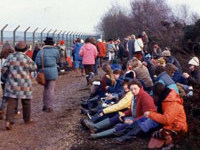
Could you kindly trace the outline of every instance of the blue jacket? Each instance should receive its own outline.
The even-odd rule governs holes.
[[[175,91],[179,94],[178,88],[177,87],[175,83],[165,71],[161,73],[160,73],[156,79],[156,81],[160,82],[161,83],[167,87],[171,89],[177,90]]]
[[[44,71],[46,80],[53,80],[58,78],[57,62],[58,64],[60,57],[60,55],[58,49],[54,48],[56,47],[50,46],[45,46],[44,48],[43,46],[44,56]],[[38,71],[41,72],[42,70],[42,63],[41,58],[42,50],[40,50],[37,55],[35,61],[38,67]]]
[[[83,45],[82,43],[77,42],[74,47],[74,49],[75,61],[81,61],[82,59],[82,58],[79,54],[80,50]]]
[[[109,87],[107,91],[110,93],[114,93],[118,94],[119,99],[121,96],[122,98],[123,93],[124,95],[123,81],[123,75],[121,75],[117,80],[115,85],[113,86],[115,87]]]

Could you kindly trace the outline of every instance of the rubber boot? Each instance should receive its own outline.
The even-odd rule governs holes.
[[[95,134],[91,134],[90,140],[91,139],[96,139],[105,137],[113,135],[114,131],[115,133],[115,128],[113,128],[106,130]]]
[[[92,133],[96,133],[98,130],[103,129],[104,129],[110,126],[110,119],[108,118],[105,119],[95,124],[87,120],[85,120],[85,125],[90,129]]]

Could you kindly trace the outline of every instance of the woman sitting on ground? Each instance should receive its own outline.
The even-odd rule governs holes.
[[[130,88],[133,95],[135,95],[136,96],[132,98],[131,108],[124,112],[109,119],[106,119],[95,124],[90,122],[89,121],[85,122],[87,127],[88,127],[93,131],[99,131],[100,129],[104,129],[108,127],[112,127],[117,124],[120,123],[124,123],[119,125],[118,125],[113,128],[110,129],[99,133],[93,134],[91,134],[91,137],[94,139],[107,136],[110,135],[116,134],[127,127],[128,126],[133,123],[136,118],[140,118],[144,113],[145,112],[149,110],[153,110],[156,111],[156,108],[154,102],[152,98],[149,94],[144,91],[139,81],[135,79],[129,84],[129,88]]]
[[[156,105],[157,103],[158,112],[150,111],[145,112],[144,115],[145,117],[150,118],[155,121],[163,125],[163,128],[153,134],[153,138],[159,139],[162,140],[160,147],[163,144],[168,145],[172,143],[174,139],[173,140],[174,136],[181,132],[187,132],[188,129],[186,119],[186,115],[184,109],[183,102],[183,98],[182,100],[174,89],[170,89],[166,87],[162,84],[157,82],[154,86],[153,91],[155,99],[154,98]],[[153,148],[157,148],[154,146],[159,146],[157,145],[153,145],[150,141],[150,147]]]

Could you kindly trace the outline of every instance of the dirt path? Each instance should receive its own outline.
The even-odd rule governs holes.
[[[76,75],[72,71],[66,74],[59,77],[56,88],[55,109],[53,113],[46,113],[41,111],[42,105],[42,86],[38,85],[34,85],[34,93],[33,91],[34,98],[32,101],[32,117],[35,123],[30,125],[24,125],[21,115],[16,116],[16,122],[11,131],[6,131],[4,126],[5,124],[4,120],[0,120],[0,149],[4,150],[23,149],[69,149],[75,143],[77,143],[76,135],[78,131],[77,130],[77,126],[80,119],[79,102],[81,98],[88,95],[88,92],[84,90],[81,91],[79,90],[85,87],[85,81],[83,77],[72,77]],[[21,103],[20,105],[20,112],[21,110]]]

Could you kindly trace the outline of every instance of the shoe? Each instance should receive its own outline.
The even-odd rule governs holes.
[[[47,107],[45,106],[43,106],[42,111],[46,111]]]
[[[86,127],[89,128],[92,133],[96,133],[97,131],[97,129],[95,128],[93,123],[86,119],[84,119],[83,122]]]
[[[83,108],[81,108],[81,114],[83,114],[87,115],[89,112],[89,111]]]
[[[51,108],[46,108],[45,112],[51,113],[52,111],[53,113],[53,109]]]
[[[25,122],[26,125],[34,123],[34,122],[31,118],[30,120]]]
[[[6,130],[11,130],[12,128],[11,123],[10,122],[6,122]]]
[[[3,120],[4,111],[2,110],[0,110],[0,120]]]

